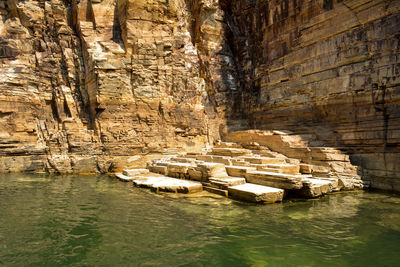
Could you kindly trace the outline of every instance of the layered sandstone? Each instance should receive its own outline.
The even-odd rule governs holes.
[[[240,73],[239,78],[243,95],[242,108],[240,112],[245,114],[250,128],[291,130],[297,133],[312,133],[327,144],[349,152],[354,163],[363,167],[363,177],[371,182],[372,187],[400,191],[400,90],[399,61],[400,1],[366,0],[326,0],[322,1],[304,0],[266,1],[234,0],[225,2],[224,9],[231,28],[234,52]],[[238,129],[237,123],[232,123],[228,128],[230,132]]]
[[[1,154],[0,171],[41,171],[65,173],[72,172],[108,172],[125,165],[126,161],[143,163],[132,155],[145,155],[153,153],[166,153],[170,150],[183,149],[195,150],[218,137],[218,130],[222,116],[218,116],[217,111],[223,113],[229,98],[222,95],[231,89],[224,85],[218,72],[225,65],[215,62],[209,67],[209,62],[222,61],[221,56],[213,56],[225,49],[227,64],[232,62],[229,50],[224,44],[222,14],[217,4],[211,1],[195,1],[191,3],[182,0],[168,1],[105,0],[101,1],[82,0],[69,2],[57,0],[47,1],[0,1],[2,48],[1,46],[0,131]]]
[[[233,131],[252,129],[272,130],[283,129],[302,134],[311,134],[315,137],[308,145],[318,147],[328,145],[350,153],[353,163],[362,167],[362,176],[374,187],[400,191],[400,169],[399,50],[400,1],[368,0],[197,0],[75,0],[71,1],[51,0],[0,0],[0,9],[0,172],[26,171],[68,173],[112,172],[125,167],[142,167],[146,161],[179,150],[196,151]]]

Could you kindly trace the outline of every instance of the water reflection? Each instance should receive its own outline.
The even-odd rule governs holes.
[[[302,266],[339,265],[348,266],[395,265],[400,259],[398,245],[400,241],[400,198],[390,195],[361,192],[331,195],[318,200],[285,202],[271,205],[257,205],[243,203],[224,198],[176,198],[172,195],[157,195],[149,191],[138,189],[105,176],[92,177],[78,176],[54,177],[42,176],[0,175],[0,263],[7,265],[71,265],[82,266],[105,265],[157,265],[270,266]]]

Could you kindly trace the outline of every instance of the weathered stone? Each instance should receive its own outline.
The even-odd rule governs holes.
[[[118,173],[115,176],[120,180],[125,182],[129,182],[133,180],[134,179],[136,178],[129,176],[128,176],[124,174]]]
[[[300,196],[308,198],[312,198],[319,197],[327,193],[332,192],[334,186],[331,181],[327,180],[326,180],[304,178],[302,180],[303,184],[302,188],[296,191],[296,194],[300,195]]]
[[[220,189],[212,187],[207,186],[203,186],[203,190],[205,190],[211,193],[219,195],[226,197],[230,196],[229,195],[229,194],[228,190]]]
[[[237,148],[213,148],[211,154],[213,155],[228,156],[233,157],[246,155],[250,153],[250,151],[245,149]]]
[[[240,177],[245,177],[248,171],[254,171],[257,169],[253,167],[237,166],[225,166],[227,173],[229,176]]]
[[[193,193],[202,191],[202,185],[199,183],[191,181],[171,178],[156,176],[158,177],[147,176],[145,177],[136,177],[132,180],[133,184],[139,187],[151,188],[153,190],[157,192],[162,191],[166,192],[179,193]]]
[[[167,168],[168,176],[172,177],[181,178],[186,178],[186,177],[188,173],[188,169],[193,166],[192,164],[188,163],[174,163],[170,162],[169,164],[168,162]]]
[[[267,164],[268,169],[269,168],[278,169],[281,173],[295,175],[299,174],[300,170],[300,166],[299,165],[289,164]]]
[[[306,164],[302,164],[298,165],[300,166],[300,173],[305,174],[311,174],[312,172],[312,165]]]
[[[248,162],[255,164],[280,164],[285,163],[285,159],[274,158],[262,157],[244,157],[243,159]]]
[[[284,174],[278,173],[259,171],[249,171],[246,175],[246,181],[251,183],[268,186],[285,189],[300,189],[302,186],[302,181],[301,183],[302,178],[298,176]]]
[[[228,188],[229,193],[232,197],[236,199],[241,200],[252,202],[273,203],[278,202],[283,200],[284,190],[265,186],[248,183],[240,185],[232,186]]]
[[[127,176],[131,176],[131,177],[140,175],[149,173],[149,170],[147,169],[125,169],[127,170],[123,170],[123,174]]]
[[[208,178],[210,177],[227,176],[226,170],[225,169],[225,165],[218,163],[203,162],[203,163],[198,164],[198,165],[199,170],[204,174],[202,175]]]
[[[399,1],[365,0],[331,1],[289,1],[245,0],[217,1],[209,0],[139,1],[135,0],[27,1],[0,1],[0,168],[0,172],[19,171],[61,173],[95,173],[120,172],[124,168],[143,168],[139,160],[134,165],[128,159],[139,155],[145,163],[153,155],[163,156],[172,151],[198,153],[216,143],[211,161],[226,164],[233,161],[229,157],[254,153],[263,157],[287,157],[286,162],[292,164],[302,163],[317,166],[312,175],[339,178],[346,189],[363,187],[360,177],[372,187],[399,191],[400,183],[399,85],[398,64],[398,44],[400,9]],[[253,127],[270,131],[242,131]],[[231,134],[239,140],[229,139]],[[224,142],[215,142],[222,137]]]
[[[212,177],[207,181],[211,184],[221,189],[226,189],[230,186],[238,185],[247,183],[245,182],[247,181],[243,178],[233,177]]]

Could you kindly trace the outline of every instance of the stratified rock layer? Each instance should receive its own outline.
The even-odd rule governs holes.
[[[368,0],[326,0],[322,1],[302,0],[269,1],[265,0],[234,0],[225,2],[224,8],[231,26],[234,51],[240,72],[239,78],[243,92],[241,113],[253,129],[280,129],[289,130],[299,133],[312,133],[329,145],[346,150],[351,154],[353,162],[363,167],[363,177],[371,182],[372,187],[400,191],[400,71],[399,67],[400,1]],[[240,125],[233,120],[228,127],[229,131],[238,130]]]
[[[113,0],[94,1],[86,0],[68,2],[59,0],[43,1],[0,1],[1,62],[0,113],[0,171],[42,171],[64,173],[75,172],[86,173],[115,171],[126,165],[126,161],[146,164],[140,157],[132,161],[132,156],[153,153],[165,153],[170,150],[183,149],[195,150],[218,137],[218,131],[222,116],[218,116],[217,112],[223,113],[229,98],[222,94],[231,89],[225,86],[219,72],[224,65],[217,62],[209,67],[209,62],[216,60],[222,61],[221,56],[212,56],[224,50],[224,57],[230,65],[233,61],[228,46],[224,45],[224,32],[225,25],[222,21],[222,12],[213,1],[196,1],[192,4],[183,0],[163,1]],[[201,50],[196,42],[203,43]]]
[[[0,172],[29,171],[67,173],[113,172],[125,168],[141,168],[145,162],[182,150],[195,152],[232,132],[250,129],[273,130],[290,130],[297,134],[312,134],[314,140],[308,140],[312,155],[321,154],[314,148],[326,145],[348,152],[353,163],[362,167],[362,176],[373,187],[400,191],[400,101],[399,70],[400,2],[379,0],[281,0],[79,0],[68,1],[54,0],[0,0]],[[223,165],[226,151],[220,150],[212,158]],[[269,172],[272,166],[265,166],[261,171]],[[304,172],[307,168],[306,161],[300,167]],[[192,175],[199,175],[200,170],[192,170]],[[233,155],[244,151],[232,150]]]

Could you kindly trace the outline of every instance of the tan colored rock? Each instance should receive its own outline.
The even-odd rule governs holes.
[[[203,162],[203,163],[198,164],[199,171],[200,170],[203,174],[203,176],[208,178],[211,177],[227,176],[226,170],[225,169],[225,165],[218,163]]]
[[[319,197],[327,193],[332,192],[333,188],[334,185],[333,185],[332,181],[319,179],[315,179],[303,178],[302,181],[303,182],[303,186],[300,190],[296,191],[297,194],[303,197],[310,198],[314,198]]]
[[[225,166],[227,173],[229,176],[240,177],[245,177],[248,171],[254,171],[257,169],[253,167],[237,166]]]
[[[149,176],[143,177],[136,177],[132,180],[133,184],[139,187],[151,188],[153,190],[157,192],[161,191],[165,192],[178,193],[194,193],[202,191],[202,186],[200,183],[191,181],[171,178],[165,177],[155,176],[157,177]]]
[[[225,189],[225,191],[228,187],[236,185],[245,184],[246,182],[247,181],[243,178],[235,177],[210,177],[208,181],[210,184],[215,186],[221,189]]]
[[[236,199],[241,200],[252,202],[273,203],[278,202],[283,200],[284,190],[265,186],[249,183],[233,186],[228,188],[229,193],[232,197]]]
[[[305,174],[311,174],[312,172],[312,165],[306,164],[302,164],[298,165],[300,166],[300,173]]]
[[[149,173],[149,170],[147,169],[125,169],[122,174],[128,176],[132,177],[145,174]]]
[[[279,173],[268,172],[262,171],[249,171],[246,175],[246,182],[250,183],[268,186],[285,189],[299,189],[303,186],[301,181],[303,179],[299,176],[290,175]]]

